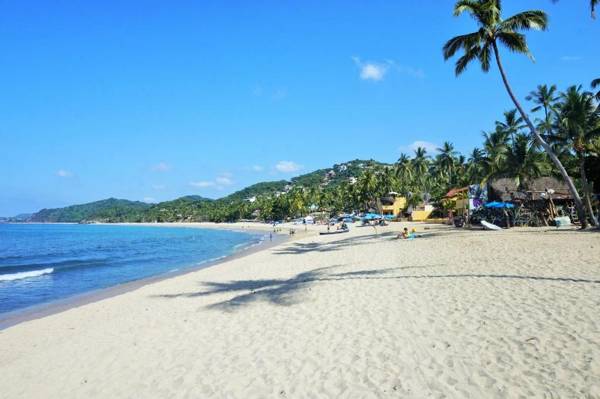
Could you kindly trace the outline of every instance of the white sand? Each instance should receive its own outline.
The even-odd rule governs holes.
[[[0,331],[0,398],[388,398],[600,398],[600,233],[523,230],[495,232],[455,231],[438,225],[429,236],[410,241],[390,240],[391,231],[401,225],[381,229],[375,238],[371,228],[356,228],[349,234],[328,237],[310,236],[210,268],[148,285],[137,290]]]

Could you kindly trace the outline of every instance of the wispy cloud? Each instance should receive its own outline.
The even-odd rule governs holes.
[[[193,187],[202,189],[205,188],[215,188],[221,190],[228,186],[233,185],[234,183],[231,173],[223,173],[219,175],[213,180],[209,180],[193,181],[189,182],[189,185]]]
[[[192,181],[188,183],[190,184],[189,185],[196,188],[203,188],[212,187],[216,185],[217,184],[213,181]]]
[[[158,191],[163,190],[167,189],[166,188],[166,185],[160,184],[156,184],[152,185],[152,187],[153,189]]]
[[[172,169],[171,165],[163,161],[164,162],[160,162],[152,167],[151,169],[156,172],[166,172]]]
[[[151,197],[144,197],[143,200],[143,202],[148,203],[155,203],[157,202],[155,198]]]
[[[63,178],[69,178],[74,176],[74,174],[70,171],[64,169],[60,169],[56,172],[56,176]]]
[[[251,168],[252,171],[257,172],[262,172],[264,169],[264,167],[260,165],[253,165]]]
[[[275,165],[275,169],[280,172],[285,173],[290,173],[295,172],[300,170],[304,167],[303,166],[292,161],[280,161]]]
[[[583,59],[584,58],[580,56],[570,55],[565,55],[560,58],[561,61],[566,62],[574,62],[579,61]]]
[[[404,152],[413,152],[418,148],[420,147],[425,148],[426,151],[431,154],[432,153],[437,152],[438,145],[434,143],[426,141],[417,140],[410,144],[399,147],[399,151]]]
[[[382,81],[389,72],[392,71],[415,78],[422,79],[426,76],[422,69],[404,65],[393,60],[375,61],[363,61],[357,56],[351,58],[359,69],[359,75],[362,80]]]
[[[230,173],[224,173],[216,177],[215,182],[217,185],[222,186],[228,186],[233,184],[233,182],[232,177]]]

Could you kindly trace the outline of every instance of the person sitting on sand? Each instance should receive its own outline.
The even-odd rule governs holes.
[[[410,234],[409,233],[408,228],[405,227],[402,232],[398,234],[397,238],[400,239],[408,239],[410,238]]]

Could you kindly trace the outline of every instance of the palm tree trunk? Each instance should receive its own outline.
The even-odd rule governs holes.
[[[548,155],[559,171],[563,179],[567,185],[575,203],[576,210],[582,227],[583,229],[587,227],[586,215],[583,203],[572,180],[564,167],[552,149],[540,135],[514,94],[509,83],[503,67],[501,61],[497,45],[494,41],[493,47],[496,60],[503,82],[508,93],[519,112],[537,141]]]
[[[584,189],[585,203],[587,211],[590,216],[592,226],[598,226],[598,222],[592,208],[591,199],[591,195],[586,173],[585,168],[585,158],[582,153],[580,156],[580,170],[582,182]]]

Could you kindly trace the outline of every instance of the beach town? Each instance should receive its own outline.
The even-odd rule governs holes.
[[[539,9],[520,9],[534,4],[494,0],[460,0],[438,5],[411,6],[401,25],[388,17],[407,4],[334,4],[293,8],[287,4],[223,7],[204,4],[158,11],[151,4],[142,18],[137,14],[143,7],[62,7],[33,14],[16,6],[7,29],[42,53],[38,36],[13,23],[34,20],[54,33],[47,43],[56,52],[80,39],[70,24],[86,22],[79,59],[42,56],[66,93],[6,119],[14,133],[6,141],[6,150],[0,169],[13,171],[0,178],[0,193],[0,222],[0,398],[571,398],[600,399],[600,82],[592,38],[575,42],[571,35],[597,34],[597,0],[548,2]],[[382,55],[379,62],[347,55],[356,85],[353,90],[322,101],[345,75],[329,71],[326,79],[307,66],[306,47],[329,53],[321,44],[338,36],[330,28],[346,32],[377,32],[374,48],[392,46],[387,29],[415,38],[400,46],[424,45],[435,38],[436,60],[429,65],[431,73]],[[390,149],[405,123],[415,130],[424,123],[465,133],[434,136],[431,143],[416,133],[411,143]],[[461,92],[438,102],[417,85],[451,80],[434,68],[444,68]],[[301,83],[297,87],[265,83],[260,67],[276,76],[290,74]],[[422,13],[434,15],[434,31],[407,32]],[[148,36],[155,46],[171,56],[147,60]],[[76,94],[72,94],[95,73],[108,74]],[[140,67],[128,72],[110,60],[129,60]],[[152,36],[145,24],[157,24],[166,38]],[[53,135],[34,134],[44,121]],[[416,94],[399,98],[397,92],[408,87]],[[217,77],[226,68],[235,68],[228,78]],[[299,59],[287,53],[297,44]],[[308,84],[303,73],[322,83]],[[109,118],[115,132],[100,123]],[[338,64],[324,57],[326,69]],[[261,84],[244,82],[246,74]],[[290,161],[300,153],[306,161]]]

